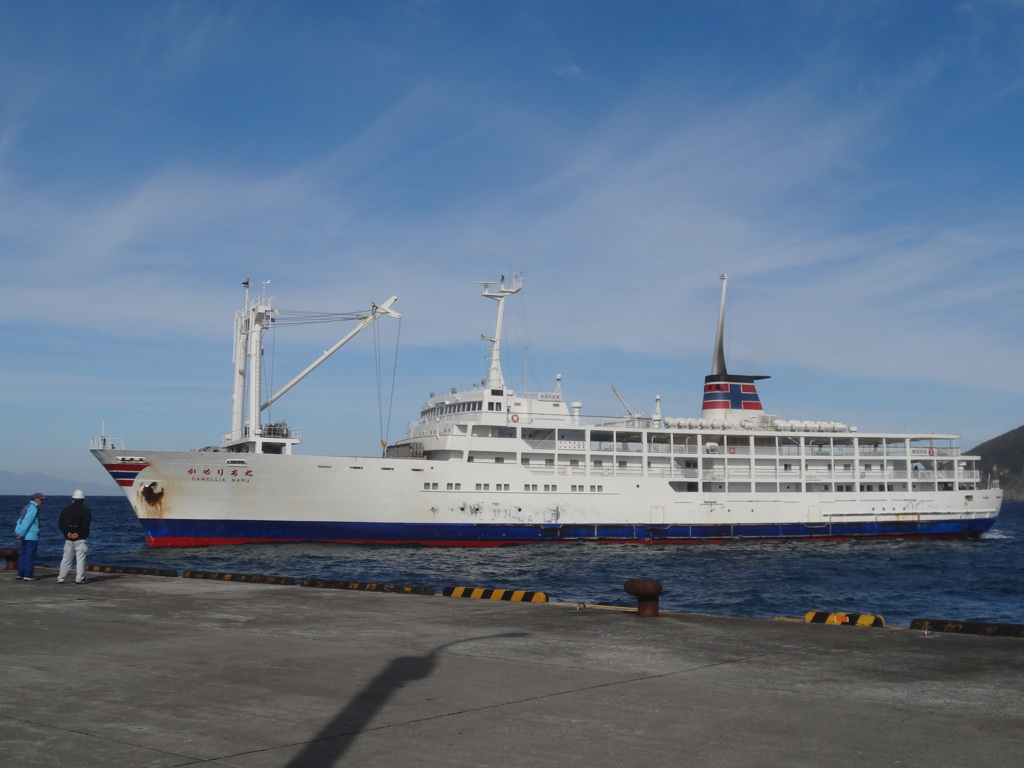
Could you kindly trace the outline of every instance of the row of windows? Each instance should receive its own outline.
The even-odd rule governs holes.
[[[479,400],[478,401],[463,402],[437,406],[421,412],[421,418],[426,419],[432,419],[439,416],[467,412],[478,411],[482,409],[482,404]]]
[[[439,484],[435,482],[427,482],[423,484],[423,491],[439,490]],[[477,483],[474,489],[478,491],[491,491],[491,483]],[[461,483],[446,483],[446,491],[461,491]],[[494,485],[494,491],[510,491],[510,484],[498,483]],[[557,492],[558,488],[557,484],[543,484],[543,492]],[[527,492],[532,492],[540,490],[538,484],[525,484],[523,490]],[[603,485],[589,485],[589,493],[603,493]],[[583,485],[571,485],[571,492],[585,492],[587,488]]]

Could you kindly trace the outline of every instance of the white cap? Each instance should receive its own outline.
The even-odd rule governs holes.
[[[84,499],[85,497],[83,490],[75,490],[72,495],[72,499]]]

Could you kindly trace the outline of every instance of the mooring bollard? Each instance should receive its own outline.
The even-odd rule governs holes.
[[[18,549],[9,547],[0,547],[0,560],[4,561],[3,570],[18,570],[18,565],[19,553]]]
[[[641,617],[659,617],[659,602],[658,598],[662,591],[662,585],[659,581],[648,579],[630,579],[625,582],[623,586],[625,592],[635,596],[638,602],[637,615]]]

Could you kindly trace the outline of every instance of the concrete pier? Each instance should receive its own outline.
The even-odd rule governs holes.
[[[65,766],[80,768],[199,766],[318,768],[330,766],[771,766],[1018,766],[1024,753],[1024,643],[1022,639],[663,613],[658,619],[639,619],[634,612],[561,604],[534,604],[92,572],[86,585],[57,584],[55,572],[39,569],[40,582],[24,582],[0,575],[0,764],[21,768]]]

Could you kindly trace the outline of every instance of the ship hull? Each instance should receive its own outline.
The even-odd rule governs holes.
[[[132,506],[152,547],[183,547],[255,542],[311,541],[442,546],[497,546],[526,543],[589,541],[651,543],[687,543],[741,540],[978,537],[995,523],[1001,503],[1000,490],[839,494],[679,493],[663,478],[535,471],[513,464],[480,464],[412,459],[245,454],[222,452],[139,452],[134,455],[97,449],[92,452],[118,482]]]

